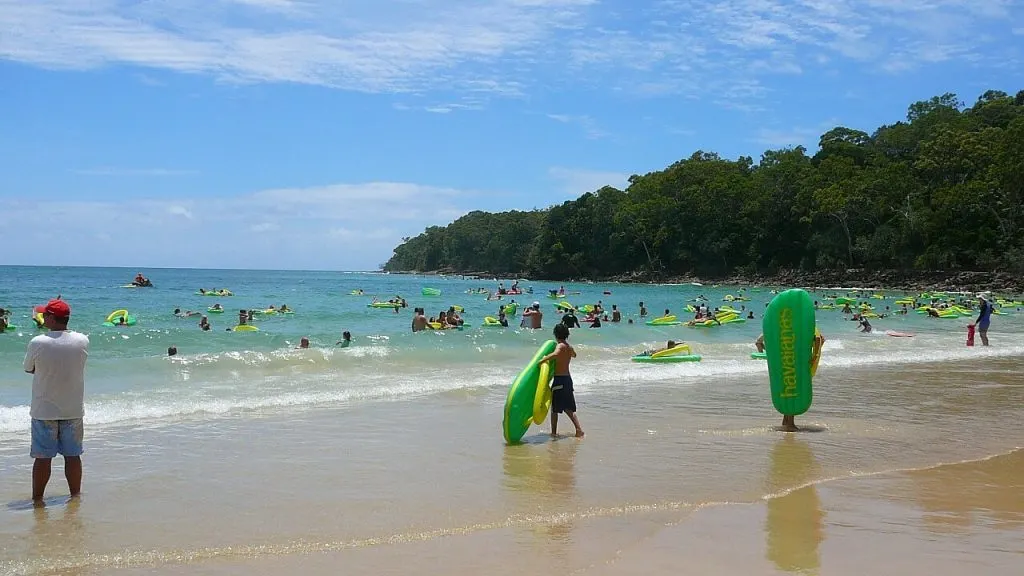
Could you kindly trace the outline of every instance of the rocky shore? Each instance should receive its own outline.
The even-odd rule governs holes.
[[[750,274],[735,274],[723,277],[700,277],[688,275],[679,276],[638,273],[605,278],[577,278],[572,281],[584,281],[630,283],[689,283],[794,287],[826,287],[883,288],[913,292],[936,291],[955,291],[976,292],[989,291],[1002,294],[1024,294],[1024,276],[1000,272],[893,270],[846,269],[810,271],[794,270],[781,271],[772,275]],[[428,272],[395,272],[397,273],[435,275],[458,275],[489,280],[495,278],[513,278],[515,274],[496,274],[486,271],[472,271],[439,270]],[[519,274],[519,278],[529,278],[527,274]],[[531,278],[538,282],[546,279]],[[559,279],[552,282],[566,281]]]

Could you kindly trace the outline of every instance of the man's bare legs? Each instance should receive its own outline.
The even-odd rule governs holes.
[[[32,500],[37,503],[42,501],[44,492],[51,475],[51,458],[36,458],[34,462],[32,476]]]
[[[51,475],[52,463],[52,458],[36,458],[33,465],[32,482],[32,499],[36,502],[41,502],[47,485]],[[83,471],[81,456],[70,457],[64,456],[65,474],[71,496],[75,497],[80,494]]]
[[[80,495],[83,472],[82,460],[80,456],[70,457],[64,456],[65,468],[65,476],[68,483],[69,490],[71,498]]]

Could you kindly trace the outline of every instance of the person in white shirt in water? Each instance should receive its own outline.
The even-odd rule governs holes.
[[[82,473],[84,394],[84,375],[89,345],[88,336],[67,329],[71,311],[70,307],[64,300],[56,299],[46,305],[43,312],[43,325],[50,331],[35,337],[29,342],[24,362],[24,370],[33,375],[31,410],[31,457],[35,459],[32,474],[32,499],[38,505],[42,505],[45,488],[50,478],[52,460],[58,453],[64,457],[65,473],[71,497],[77,497],[81,492]]]

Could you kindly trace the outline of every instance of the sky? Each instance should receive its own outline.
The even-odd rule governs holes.
[[[545,208],[607,185],[624,188],[629,175],[656,171],[699,150],[758,158],[765,149],[802,145],[814,151],[819,135],[838,124],[867,131],[904,119],[909,103],[952,91],[969,105],[988,88],[1014,93],[1024,88],[1024,0],[197,0],[0,0],[0,215],[0,264],[344,270],[375,270],[402,239],[471,211]]]

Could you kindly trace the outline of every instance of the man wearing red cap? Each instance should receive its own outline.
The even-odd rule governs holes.
[[[47,303],[43,311],[44,326],[50,331],[32,339],[28,346],[24,364],[25,371],[33,375],[31,415],[31,456],[35,459],[32,477],[32,497],[35,502],[42,502],[44,491],[51,475],[51,460],[59,453],[64,457],[66,478],[71,496],[75,497],[80,493],[82,476],[81,460],[83,431],[82,420],[84,413],[84,374],[89,344],[88,336],[67,329],[71,311],[68,303],[58,298]]]

